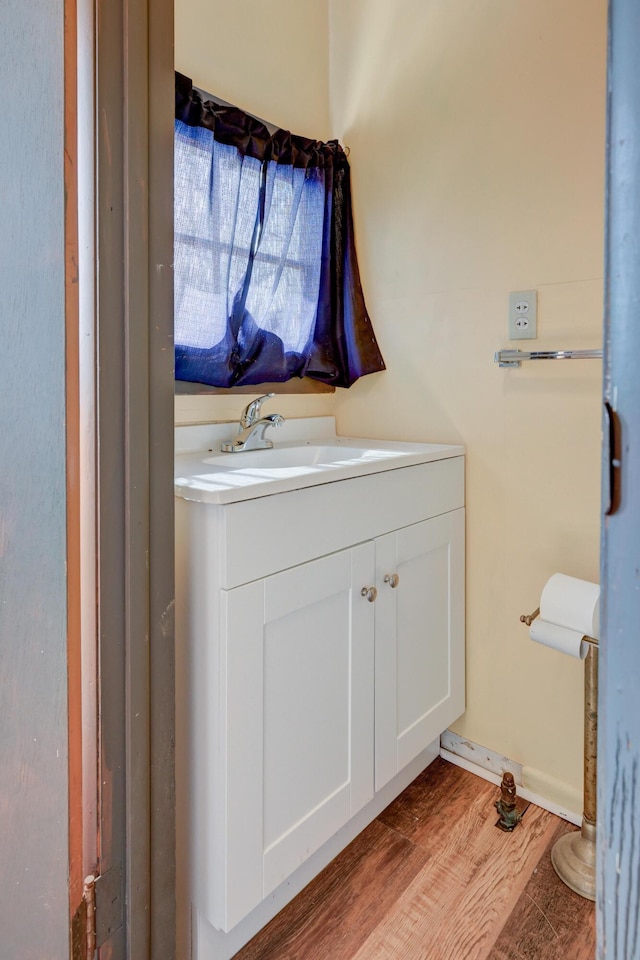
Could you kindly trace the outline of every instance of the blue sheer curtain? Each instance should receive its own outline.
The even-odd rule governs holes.
[[[385,368],[366,311],[358,274],[352,232],[347,158],[337,142],[325,144],[278,131],[272,136],[260,122],[242,112],[203,100],[187,78],[177,75],[175,141],[175,302],[176,378],[224,387],[309,376],[335,385],[348,386],[359,376]]]

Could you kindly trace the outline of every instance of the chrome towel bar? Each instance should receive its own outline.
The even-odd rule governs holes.
[[[523,360],[551,360],[574,359],[602,359],[603,353],[602,349],[583,349],[582,350],[542,351],[501,350],[494,353],[494,362],[498,363],[500,367],[513,368],[520,367]]]

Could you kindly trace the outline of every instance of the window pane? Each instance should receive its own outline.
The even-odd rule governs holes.
[[[261,328],[278,336],[282,341],[285,352],[304,353],[313,333],[319,292],[325,195],[323,170],[316,168],[306,170],[269,162],[267,168],[264,222],[257,250],[247,301],[247,310]]]
[[[261,170],[261,162],[249,157],[243,158],[235,147],[217,143],[209,130],[199,127],[190,127],[176,120],[175,155],[175,326],[176,345],[210,349],[227,336],[227,321],[231,314],[234,300],[244,285],[257,211]]]

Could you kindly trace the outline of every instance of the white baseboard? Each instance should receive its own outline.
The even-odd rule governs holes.
[[[579,826],[582,822],[582,815],[564,808],[558,804],[529,790],[525,786],[518,785],[517,790],[518,794],[521,798],[538,806],[567,821]],[[440,757],[494,784],[499,785],[502,779],[501,774],[455,753],[441,746]],[[504,769],[513,769],[517,764],[505,758]],[[479,755],[482,756],[482,748],[478,747]]]
[[[447,729],[442,734],[440,740],[441,748],[463,759],[481,767],[486,771],[496,775],[501,779],[503,774],[508,771],[513,774],[516,785],[523,786],[523,768],[522,764],[515,762],[497,752],[478,744]]]

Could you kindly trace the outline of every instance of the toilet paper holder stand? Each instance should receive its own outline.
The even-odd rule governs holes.
[[[583,639],[589,646],[584,662],[585,671],[584,682],[584,723],[583,814],[581,830],[564,835],[555,843],[551,853],[552,864],[559,877],[570,889],[587,899],[595,901],[596,826],[597,764],[598,671],[598,640],[585,635]],[[541,609],[537,608],[531,615],[520,615],[520,621],[528,626],[539,616]]]
[[[530,615],[520,615],[520,622],[525,624],[530,627],[532,623],[540,614],[540,608],[538,607]],[[587,643],[594,647],[599,647],[599,641],[595,638],[585,635],[581,638]]]

